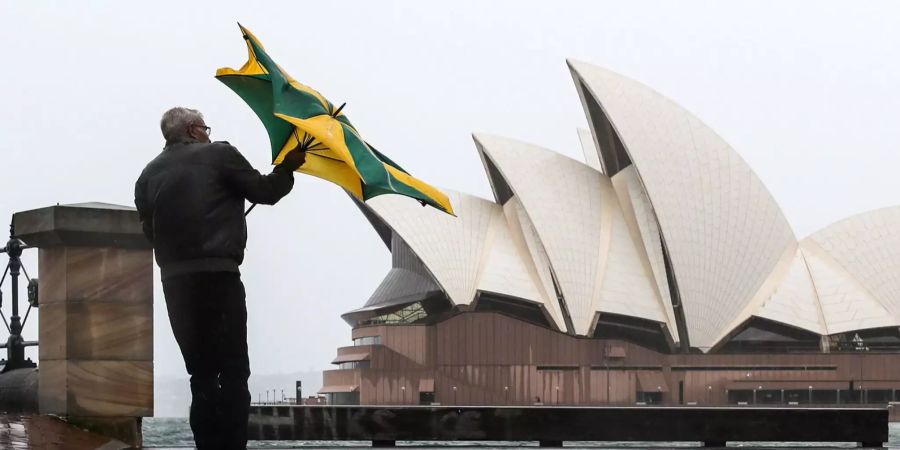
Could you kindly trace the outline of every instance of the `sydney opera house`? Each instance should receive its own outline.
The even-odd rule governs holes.
[[[675,405],[878,404],[900,399],[900,206],[855,215],[798,240],[771,194],[738,153],[694,115],[650,88],[609,70],[570,60],[569,67],[591,129],[580,132],[584,162],[530,144],[494,136],[473,136],[493,192],[493,200],[448,191],[459,217],[450,216],[398,196],[382,196],[358,206],[392,254],[392,267],[365,305],[342,316],[352,327],[352,345],[339,349],[320,391],[334,404],[555,405],[656,404]]]

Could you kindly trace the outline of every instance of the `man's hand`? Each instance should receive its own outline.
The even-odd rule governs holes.
[[[295,148],[287,153],[283,159],[283,161],[277,166],[291,171],[295,171],[299,168],[305,163],[306,159],[306,151],[297,149]]]

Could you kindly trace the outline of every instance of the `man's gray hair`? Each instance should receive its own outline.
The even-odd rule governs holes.
[[[203,121],[203,115],[198,110],[181,107],[174,107],[163,114],[160,124],[161,130],[164,137],[167,142],[188,139],[188,127],[193,124],[197,124]]]

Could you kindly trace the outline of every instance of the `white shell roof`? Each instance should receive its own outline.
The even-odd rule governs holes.
[[[802,240],[778,265],[748,308],[731,323],[730,330],[751,316],[764,318],[810,331],[822,335],[830,335],[865,329],[900,326],[896,300],[900,294],[900,280],[898,276],[900,253],[900,206],[863,213],[835,223]],[[723,341],[727,334],[720,337]]]
[[[802,249],[795,242],[781,257],[775,268],[743,311],[732,319],[729,325],[715,341],[719,344],[726,343],[732,333],[740,329],[741,325],[753,316],[762,318],[819,334],[829,334],[813,279],[808,268],[808,261]]]
[[[649,273],[649,263],[645,265],[637,246],[632,239],[610,180],[595,169],[557,153],[518,141],[486,135],[476,135],[475,139],[479,149],[498,169],[503,180],[493,180],[492,185],[505,182],[520,201],[535,230],[555,274],[576,334],[590,335],[597,312],[608,312],[667,323],[667,318]]]
[[[550,271],[549,259],[543,246],[538,237],[533,225],[525,212],[524,208],[518,198],[512,197],[503,207],[503,212],[512,241],[515,242],[520,254],[525,254],[525,263],[534,281],[536,288],[544,295],[543,300],[546,309],[554,319],[558,329],[563,330],[567,329],[564,313],[557,297]],[[492,291],[488,286],[484,286],[483,290]]]
[[[797,247],[790,252],[790,261],[783,269],[775,272],[780,275],[780,281],[765,301],[760,306],[756,316],[790,325],[819,334],[828,334],[828,329],[813,279],[808,268],[808,262],[803,251]]]
[[[864,286],[813,242],[805,241],[801,246],[813,281],[815,285],[828,333],[834,334],[857,330],[897,325],[897,321],[870,293]]]
[[[870,294],[873,298],[891,314],[895,320],[900,317],[900,207],[889,207],[856,215],[833,224],[811,235],[807,240],[814,242],[849,274],[853,276]]]
[[[484,254],[484,245],[493,213],[495,203],[472,196],[454,192],[447,192],[455,210],[459,210],[457,219],[435,209],[426,208],[401,196],[380,196],[368,201],[367,205],[401,237],[429,269],[447,295],[455,304],[469,305],[475,297],[477,271]]]
[[[897,299],[900,294],[900,262],[900,207],[892,207],[860,214],[835,223],[802,240],[796,250],[791,251],[789,262],[782,261],[761,289],[754,304],[732,322],[732,329],[751,315],[764,318],[800,328],[823,335],[837,334],[851,331],[900,325],[897,312]]]
[[[629,166],[612,177],[612,182],[617,194],[626,219],[631,222],[628,226],[636,232],[635,241],[639,243],[655,283],[659,299],[667,317],[667,322],[674,341],[679,342],[678,330],[669,286],[667,278],[659,228],[648,197],[641,185],[633,166]]]
[[[690,113],[646,86],[604,69],[577,62],[569,63],[592,129],[578,131],[586,164],[533,145],[488,135],[474,136],[497,202],[446,190],[459,217],[453,217],[398,196],[379,196],[363,206],[364,213],[378,215],[376,228],[385,240],[389,231],[402,239],[404,256],[374,296],[380,302],[399,295],[411,296],[432,292],[431,277],[456,305],[470,305],[480,292],[490,292],[541,304],[555,328],[590,336],[599,314],[612,313],[664,323],[674,342],[685,341],[704,351],[723,343],[753,316],[823,335],[900,325],[900,206],[873,211],[839,221],[798,242],[777,204],[750,168],[722,139]],[[687,336],[678,335],[679,320],[672,291],[680,298]],[[667,271],[673,271],[675,284],[670,287]]]
[[[651,201],[671,262],[684,310],[690,345],[705,350],[710,349],[729,324],[749,303],[787,248],[796,243],[792,230],[773,198],[750,168],[725,141],[688,111],[644,85],[608,70],[577,62],[569,62],[574,77],[588,110],[588,102],[597,102],[612,124],[627,152]]]
[[[584,155],[585,163],[592,168],[598,171],[603,172],[602,166],[599,157],[599,153],[590,130],[579,128],[577,131],[582,150]]]
[[[367,205],[392,228],[427,267],[437,282],[455,305],[470,305],[479,291],[492,292],[534,302],[544,307],[557,328],[565,329],[564,320],[554,295],[548,294],[531,259],[523,236],[508,226],[503,207],[491,201],[467,194],[445,190],[453,205],[457,218],[430,208],[422,208],[419,204],[399,196],[380,196],[368,201]]]

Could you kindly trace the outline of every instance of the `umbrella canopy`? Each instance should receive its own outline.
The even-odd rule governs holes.
[[[216,77],[241,97],[260,118],[269,135],[273,164],[280,163],[288,151],[297,147],[307,151],[307,161],[298,171],[333,182],[361,201],[389,193],[404,195],[453,215],[453,209],[447,196],[435,188],[410,175],[398,165],[364,141],[342,110],[344,105],[337,108],[317,91],[296,81],[271,59],[257,38],[248,30],[239,24],[248,48],[249,60],[239,69],[222,68],[217,71]]]

